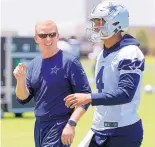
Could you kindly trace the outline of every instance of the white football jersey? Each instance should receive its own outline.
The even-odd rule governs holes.
[[[118,122],[118,126],[116,127],[121,127],[133,124],[139,120],[139,118],[137,112],[138,107],[140,102],[141,89],[142,75],[142,71],[141,69],[143,65],[144,67],[144,57],[138,46],[134,45],[128,45],[116,51],[110,53],[107,57],[103,58],[103,49],[98,56],[96,66],[95,72],[97,88],[99,92],[109,92],[114,90],[118,88],[118,84],[120,77],[121,76],[129,74],[129,77],[131,73],[135,73],[140,76],[139,83],[137,87],[136,86],[136,91],[131,101],[131,102],[125,104],[115,105],[101,105],[95,106],[92,128],[99,131],[107,129],[111,129],[110,126],[105,126],[107,121],[108,122]],[[98,86],[98,83],[101,82],[102,80],[102,85]],[[125,82],[124,80],[124,84],[125,86]]]

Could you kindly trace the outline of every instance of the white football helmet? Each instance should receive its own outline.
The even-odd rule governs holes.
[[[94,42],[98,42],[98,41],[107,39],[111,37],[115,34],[121,31],[122,32],[126,31],[128,30],[129,22],[129,14],[127,9],[121,5],[114,1],[104,1],[95,7],[92,11],[89,17],[90,26],[88,27],[86,31],[87,35],[89,35],[88,39]]]

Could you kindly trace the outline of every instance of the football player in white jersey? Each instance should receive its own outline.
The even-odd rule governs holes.
[[[95,72],[96,80],[96,87],[99,93],[83,94],[78,93],[70,95],[65,98],[66,105],[71,107],[75,107],[83,104],[90,103],[95,107],[94,115],[91,129],[88,133],[84,139],[80,144],[79,147],[140,147],[143,139],[143,133],[142,120],[138,117],[137,110],[140,102],[141,92],[142,78],[142,74],[144,70],[144,56],[139,48],[139,42],[135,38],[128,34],[122,35],[122,33],[128,29],[129,23],[129,14],[127,9],[123,6],[112,1],[105,1],[96,6],[92,11],[90,15],[89,19],[92,24],[89,30],[91,35],[90,40],[95,41],[104,41],[104,45],[103,49],[98,56],[96,66]]]

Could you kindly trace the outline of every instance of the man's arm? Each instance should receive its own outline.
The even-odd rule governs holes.
[[[29,88],[30,82],[30,73],[29,68],[27,71],[26,67],[27,66],[21,63],[19,63],[19,64],[15,69],[13,73],[17,81],[16,88],[15,94],[16,92],[16,97],[19,103],[24,104],[29,102],[32,98],[33,97],[31,88]]]
[[[70,120],[75,121],[73,122],[77,123],[86,111],[83,107],[80,106],[80,107],[75,108],[75,109],[70,118]]]
[[[91,89],[86,75],[84,70],[79,60],[78,59],[74,59],[74,60],[71,65],[70,68],[69,78],[70,82],[73,92],[74,93],[91,93]],[[80,106],[85,110],[87,110],[90,104],[85,104],[83,105]]]
[[[69,77],[70,84],[74,93],[91,93],[91,89],[89,85],[89,83],[83,68],[80,62],[76,59],[72,62],[72,63],[69,69],[69,74],[68,79]],[[74,111],[71,116],[69,120],[70,121],[71,121],[75,124],[73,125],[68,122],[63,131],[61,139],[63,144],[66,145],[71,144],[73,141],[74,136],[75,132],[75,125],[86,111],[88,108],[90,104],[86,104],[84,105],[80,105],[80,106],[75,108]]]
[[[75,134],[75,127],[77,123],[85,112],[86,112],[86,110],[80,106],[80,107],[75,108],[75,109],[70,118],[68,122],[64,128],[62,133],[61,140],[64,145],[68,145],[72,144]],[[71,124],[70,125],[70,121],[73,121],[71,122],[75,124]]]
[[[118,84],[118,88],[114,90],[109,92],[95,93],[91,94],[92,103],[93,107],[95,105],[117,105],[129,103],[133,98],[138,87],[141,75],[144,70],[144,58],[143,60],[133,59],[135,60],[126,59],[119,62],[118,69],[120,73],[120,76]]]
[[[28,89],[26,85],[26,80],[24,79],[22,80],[17,80],[16,91],[16,95],[18,98],[18,99],[22,100],[26,100],[30,94]]]

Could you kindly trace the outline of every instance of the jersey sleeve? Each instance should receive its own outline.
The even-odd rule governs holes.
[[[98,93],[96,94],[92,94],[92,105],[116,105],[128,103],[132,100],[134,96],[140,82],[142,75],[143,70],[144,72],[144,65],[145,61],[144,56],[140,50],[137,46],[127,46],[126,48],[122,49],[118,55],[118,59],[117,70],[119,73],[118,86],[119,87],[114,90],[109,92]]]
[[[78,59],[74,59],[74,60],[71,65],[70,67],[69,74],[69,79],[72,89],[74,93],[91,93],[91,89],[86,75],[84,70],[79,60]],[[90,104],[85,104],[87,105],[82,105],[82,107],[86,110],[87,110]]]
[[[27,68],[26,79],[26,85],[28,89],[30,94],[29,95],[27,99],[23,100],[22,100],[17,97],[15,98],[17,99],[19,103],[23,104],[23,105],[27,103],[32,99],[34,95],[33,92],[33,88],[31,86],[31,77],[33,65],[33,61],[32,61],[28,64]]]
[[[118,67],[117,66],[119,73],[119,81],[118,86],[127,96],[129,100],[132,100],[133,96],[134,96],[137,89],[144,70],[144,68],[145,60],[143,55],[139,48],[136,46],[130,46],[132,47],[127,49],[131,49],[128,54],[124,54],[119,62]]]

